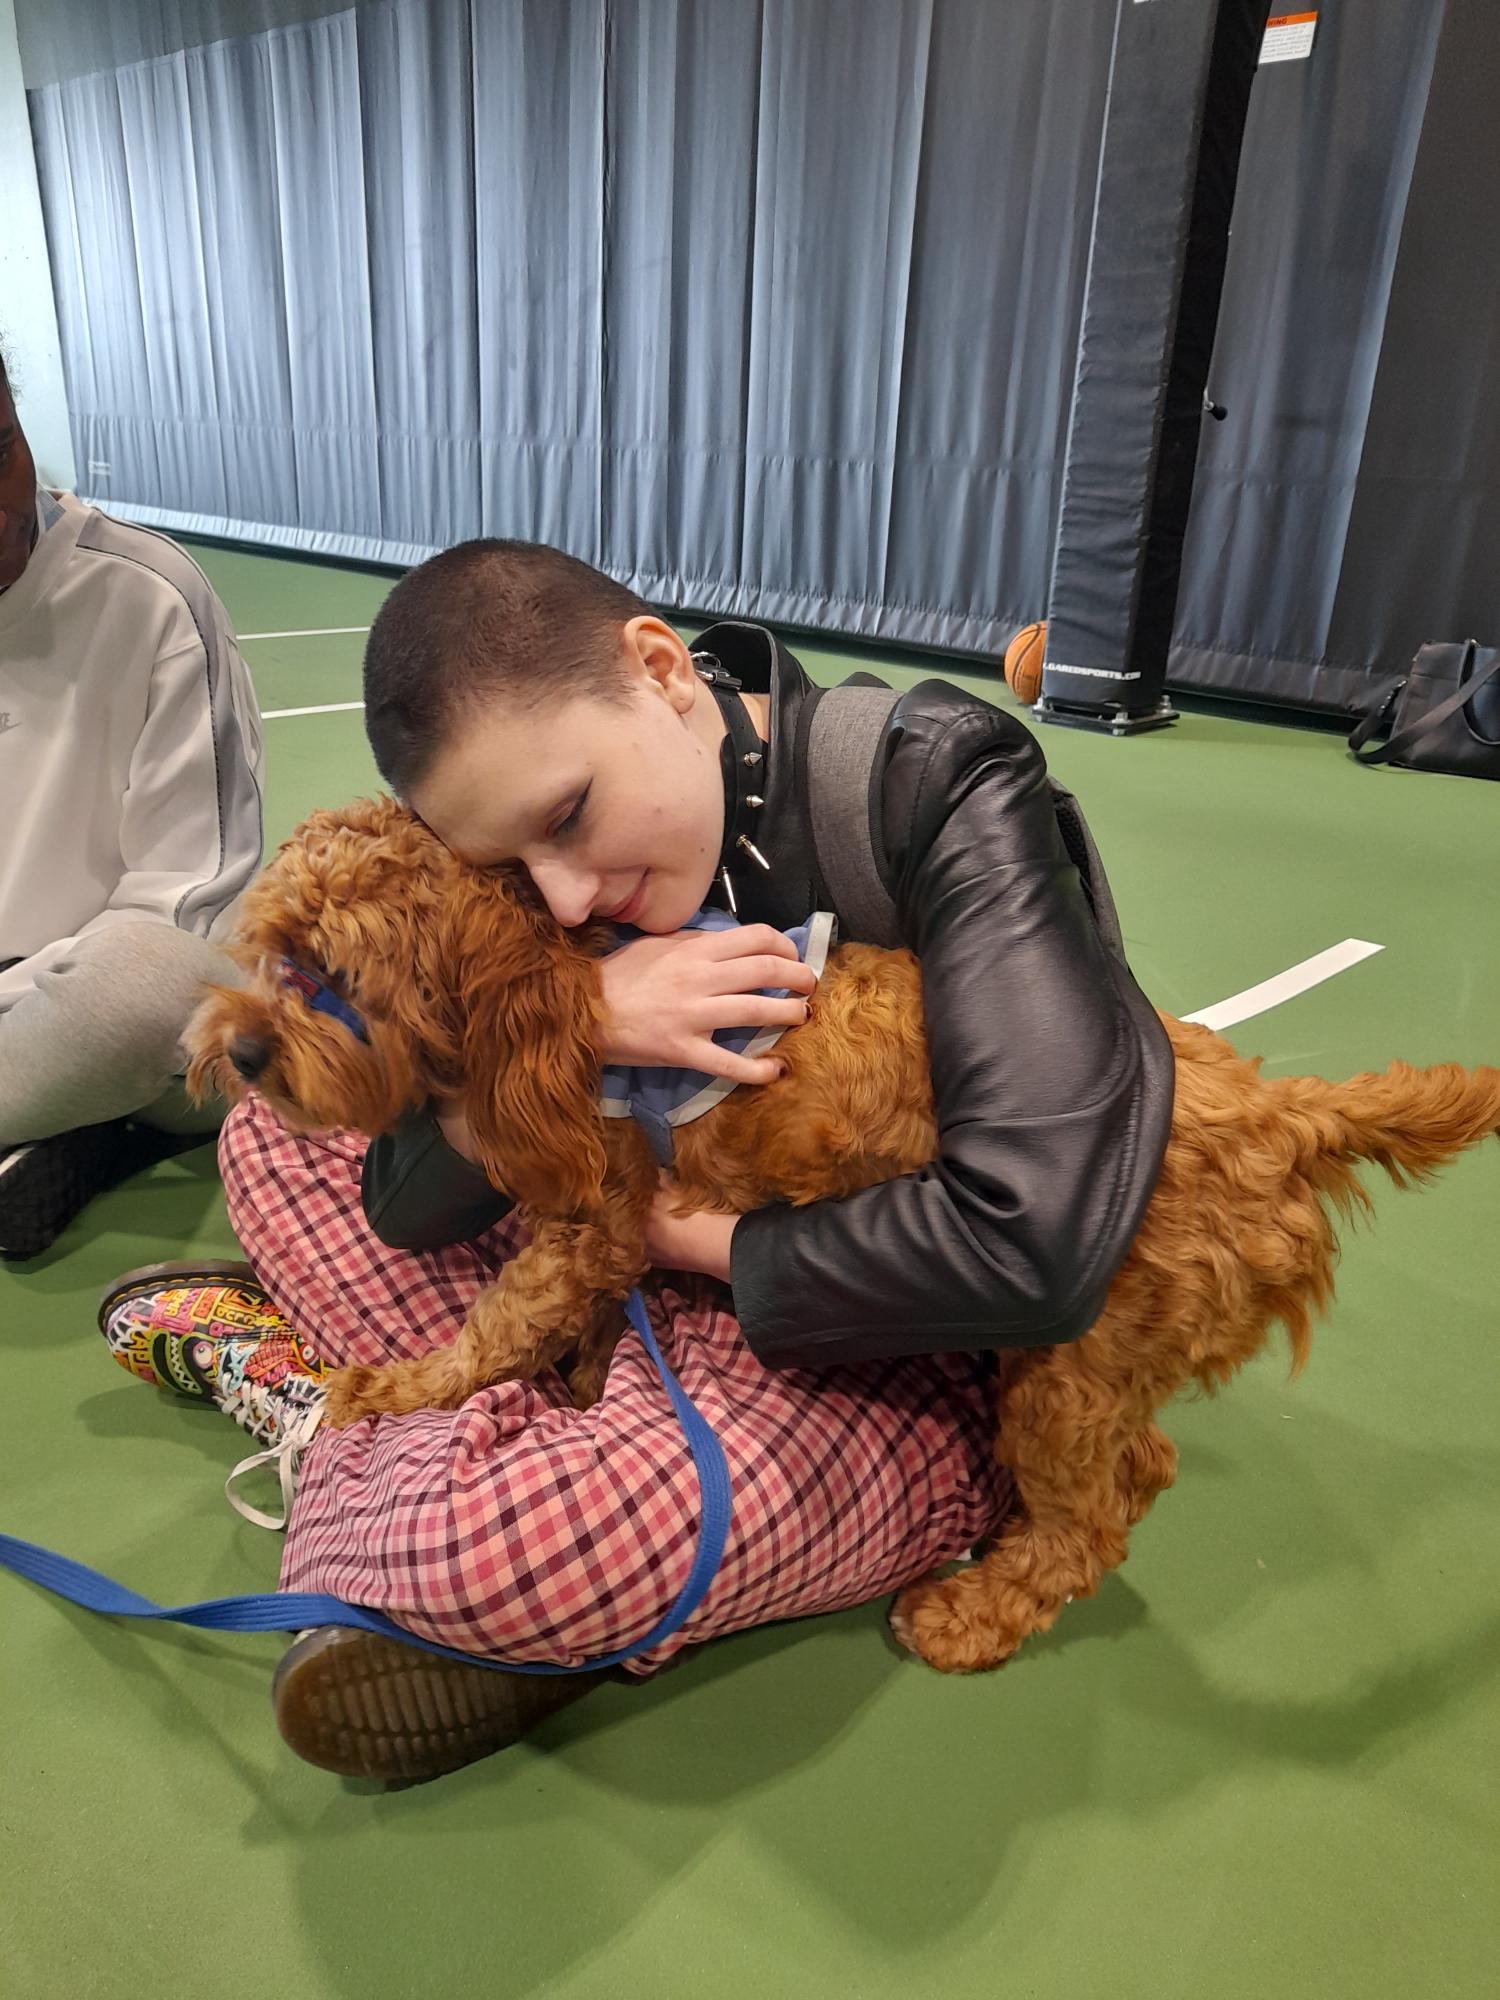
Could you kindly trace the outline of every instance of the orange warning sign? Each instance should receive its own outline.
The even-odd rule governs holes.
[[[1270,17],[1266,26],[1259,60],[1261,64],[1306,58],[1311,53],[1318,17],[1316,9]]]

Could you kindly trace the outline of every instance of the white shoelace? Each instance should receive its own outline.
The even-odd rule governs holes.
[[[274,1532],[284,1531],[291,1511],[301,1459],[322,1421],[324,1408],[321,1396],[286,1423],[276,1444],[237,1463],[225,1480],[225,1493],[231,1507],[250,1523]],[[283,1505],[279,1517],[263,1511],[242,1498],[235,1489],[245,1475],[265,1466],[275,1466]],[[254,1435],[265,1436],[264,1420],[257,1417],[250,1385],[243,1383],[221,1406]]]

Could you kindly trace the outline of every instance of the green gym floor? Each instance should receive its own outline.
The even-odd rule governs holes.
[[[722,1641],[655,1686],[599,1692],[511,1752],[427,1787],[389,1794],[304,1768],[279,1744],[266,1697],[280,1642],[111,1625],[0,1575],[0,1992],[9,2000],[428,1995],[690,1996],[1032,1996],[1034,2000],[1473,1995],[1492,1992],[1500,1955],[1497,1425],[1500,1147],[1486,1147],[1422,1193],[1380,1193],[1378,1222],[1347,1240],[1338,1302],[1298,1385],[1273,1351],[1217,1402],[1184,1404],[1165,1419],[1181,1448],[1180,1482],[1136,1533],[1130,1563],[997,1676],[943,1680],[893,1649],[880,1607]],[[1390,1061],[1500,1058],[1500,795],[1482,783],[1353,769],[1336,736],[1194,712],[1170,732],[1124,743],[1048,730],[1048,758],[1083,800],[1111,871],[1137,975],[1158,1004],[1185,1013],[1225,998],[1348,937],[1381,943],[1379,954],[1233,1031],[1275,1069],[1342,1076]],[[207,1148],[98,1200],[45,1261],[0,1270],[4,1364],[0,1528],[69,1552],[167,1603],[273,1585],[279,1545],[229,1512],[219,1487],[246,1443],[217,1413],[189,1410],[113,1368],[93,1327],[95,1293],[117,1271],[156,1257],[234,1250]],[[267,719],[269,839],[374,783],[357,711],[275,715],[357,699],[361,633],[389,579],[209,547],[198,552],[242,634]],[[851,660],[806,645],[808,666],[836,679]]]

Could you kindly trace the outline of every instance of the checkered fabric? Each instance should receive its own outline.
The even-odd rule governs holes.
[[[521,1660],[574,1664],[633,1642],[659,1618],[685,1582],[698,1536],[699,1498],[690,1452],[665,1392],[637,1341],[627,1334],[616,1354],[602,1402],[577,1412],[555,1375],[485,1389],[456,1412],[426,1411],[317,1434],[303,1467],[280,1579],[285,1590],[322,1590],[384,1611],[416,1633],[465,1650]],[[688,1625],[631,1668],[650,1674],[679,1649],[727,1630],[849,1606],[881,1595],[968,1550],[1005,1511],[1010,1485],[993,1461],[993,1387],[982,1357],[941,1355],[814,1374],[765,1371],[746,1347],[720,1288],[684,1278],[657,1278],[644,1292],[664,1356],[723,1443],[733,1484],[733,1522],[722,1566]],[[421,1255],[390,1251],[367,1231],[358,1196],[364,1141],[354,1135],[290,1136],[254,1097],[227,1119],[219,1149],[231,1220],[262,1282],[306,1342],[330,1364],[416,1354],[453,1336],[473,1299],[523,1240],[509,1221],[471,1244]]]

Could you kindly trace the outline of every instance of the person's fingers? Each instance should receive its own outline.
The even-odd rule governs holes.
[[[720,995],[705,1001],[697,1012],[697,1025],[709,1033],[725,1029],[772,1026],[787,1028],[801,1025],[808,1017],[809,1009],[807,1000],[800,996],[779,999],[760,993]]]
[[[727,1078],[737,1084],[762,1085],[776,1081],[784,1072],[786,1063],[775,1055],[759,1058],[751,1058],[737,1054],[708,1039],[693,1045],[688,1058],[688,1066],[708,1075]]]
[[[754,924],[723,931],[690,934],[706,939],[706,955],[718,959],[768,955],[796,960],[798,956],[796,946],[785,934],[766,924]]]
[[[766,989],[785,989],[802,994],[809,994],[816,989],[817,976],[809,966],[794,958],[788,960],[765,955],[743,957],[719,962],[715,969],[714,991],[718,993],[751,993]]]

